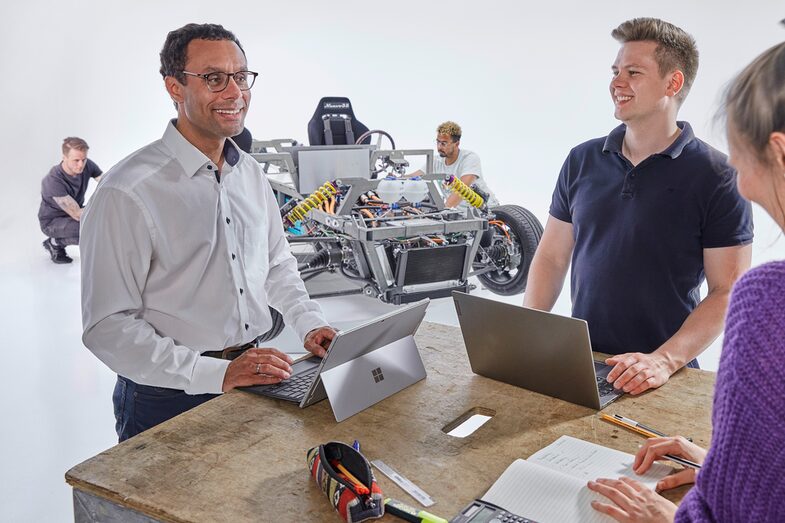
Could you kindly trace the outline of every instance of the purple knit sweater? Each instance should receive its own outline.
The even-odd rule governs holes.
[[[685,497],[676,515],[675,522],[785,522],[785,262],[772,262],[750,270],[735,284],[728,310],[724,341],[717,379],[712,413],[713,431],[711,446],[704,465],[697,478],[696,485]]]

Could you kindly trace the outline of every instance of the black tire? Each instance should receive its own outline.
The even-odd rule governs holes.
[[[272,326],[269,331],[258,338],[257,339],[258,342],[264,342],[272,340],[280,334],[284,328],[285,324],[282,316],[280,312],[270,306],[269,309],[272,320]]]
[[[496,219],[505,223],[508,227],[512,239],[520,245],[522,252],[521,261],[518,266],[511,270],[493,271],[487,272],[478,276],[483,285],[496,294],[508,296],[523,293],[525,290],[529,269],[535,252],[543,233],[543,227],[534,214],[522,207],[515,205],[504,205],[490,209],[492,213],[496,215]]]

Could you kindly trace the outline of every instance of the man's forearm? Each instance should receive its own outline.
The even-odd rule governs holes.
[[[553,307],[562,289],[567,272],[569,266],[561,266],[548,259],[544,256],[536,253],[530,267],[524,299],[523,306],[546,311],[550,311]]]
[[[149,323],[137,317],[131,312],[118,312],[86,327],[82,337],[84,345],[113,371],[140,384],[183,390],[189,394],[218,393],[222,391],[223,378],[228,362],[220,359],[201,357],[197,351],[178,344],[170,337],[161,336]]]
[[[318,327],[328,325],[320,306],[310,298],[297,268],[297,261],[291,253],[282,229],[275,231],[274,235],[269,238],[269,246],[271,253],[270,261],[265,288],[268,303],[281,312],[287,325],[293,328],[300,339],[304,339],[308,332]]]
[[[81,221],[82,209],[76,201],[70,196],[66,196],[58,197],[56,196],[52,198],[58,206],[72,218],[77,221]]]
[[[296,261],[288,267],[284,264],[271,267],[268,273],[268,279],[265,287],[267,294],[267,300],[270,305],[281,312],[287,325],[293,328],[298,337],[303,340],[308,333],[316,328],[328,325],[321,308],[318,303],[310,298],[296,268]]]
[[[721,333],[724,326],[724,318],[729,300],[730,290],[724,289],[711,292],[699,304],[687,318],[679,330],[668,340],[653,353],[664,358],[672,374],[700,355]]]
[[[455,193],[451,193],[445,202],[445,207],[449,208],[453,208],[457,206],[462,200],[462,199],[459,195]]]

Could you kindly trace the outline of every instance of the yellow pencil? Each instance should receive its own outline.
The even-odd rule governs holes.
[[[605,420],[623,427],[627,429],[640,434],[649,438],[663,437],[662,436],[636,426],[627,423],[615,417],[608,415],[604,413],[600,413],[600,417]]]

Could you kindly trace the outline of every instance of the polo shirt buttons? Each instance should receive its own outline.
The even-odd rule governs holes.
[[[212,165],[207,165],[207,169],[210,170],[212,170]]]
[[[226,223],[229,224],[230,224],[231,221],[229,217],[226,217]]]
[[[245,329],[248,330],[249,328],[249,324],[245,323]]]
[[[631,179],[635,179],[636,176],[635,173],[631,173],[630,176]]]
[[[242,288],[239,289],[241,296],[244,292],[244,289]]]
[[[236,255],[233,253],[231,254],[232,260],[235,260],[236,259]]]

